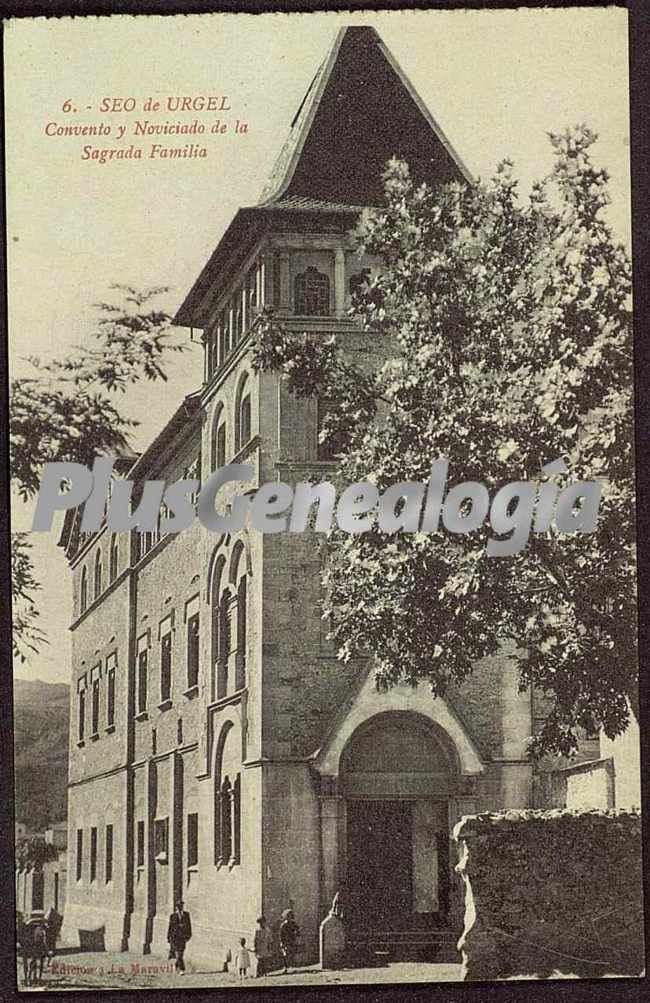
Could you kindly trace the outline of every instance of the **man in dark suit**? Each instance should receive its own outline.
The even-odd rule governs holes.
[[[192,934],[190,916],[183,908],[184,902],[180,900],[176,902],[175,910],[170,916],[167,937],[170,947],[170,956],[174,957],[176,971],[182,975],[185,973],[184,955],[186,944],[191,938]]]

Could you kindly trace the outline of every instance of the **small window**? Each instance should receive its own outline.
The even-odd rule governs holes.
[[[117,534],[113,534],[111,538],[109,556],[109,581],[112,583],[118,577],[119,563],[119,546]]]
[[[241,400],[240,411],[240,448],[247,444],[251,437],[251,404],[250,395],[246,394]]]
[[[219,425],[217,433],[216,450],[216,469],[224,466],[226,462],[226,426],[224,421]]]
[[[145,859],[145,824],[144,820],[139,820],[137,823],[137,850],[136,863],[138,868],[144,867]]]
[[[166,817],[161,819],[156,819],[154,825],[154,851],[156,860],[162,863],[166,863],[168,858],[169,819]]]
[[[107,823],[105,837],[105,882],[108,883],[112,881],[113,875],[113,825]]]
[[[172,663],[172,634],[170,629],[162,638],[161,643],[161,702],[168,701],[171,697]]]
[[[294,310],[296,314],[306,316],[325,316],[330,314],[330,284],[328,276],[320,272],[315,268],[311,266],[295,278],[294,288]]]
[[[188,847],[187,856],[187,863],[188,867],[194,867],[198,865],[198,813],[190,813],[187,817],[187,843]]]
[[[78,829],[76,835],[76,880],[79,881],[82,879],[83,871],[83,829]]]
[[[42,870],[40,871],[36,870],[32,872],[32,910],[37,911],[42,911],[44,908],[44,874]]]
[[[103,570],[102,565],[101,550],[98,549],[95,560],[94,577],[94,598],[96,599],[102,594],[102,580]]]
[[[236,689],[241,689],[245,686],[246,670],[247,624],[247,584],[245,576],[240,579],[237,596],[237,640],[236,679]]]
[[[90,831],[90,881],[95,882],[97,875],[97,827],[92,827]]]
[[[83,613],[86,611],[88,603],[88,594],[87,571],[85,564],[81,571],[80,594],[80,612]]]
[[[92,714],[91,712],[92,726],[91,733],[93,736],[98,734],[99,728],[100,695],[100,678],[95,678],[92,685]]]
[[[219,356],[219,364],[222,366],[229,352],[229,316],[226,310],[222,310],[219,318],[218,333],[219,348],[218,352]]]
[[[86,695],[85,688],[81,688],[78,694],[78,741],[80,742],[84,741],[85,735],[85,723],[86,709],[85,711]]]
[[[116,670],[114,662],[108,666],[107,677],[107,727],[113,727],[115,723],[115,708],[116,686]]]
[[[138,656],[138,713],[144,713],[147,708],[148,686],[148,649],[141,650]]]
[[[199,667],[199,613],[196,613],[187,620],[187,681],[188,689],[198,685]]]

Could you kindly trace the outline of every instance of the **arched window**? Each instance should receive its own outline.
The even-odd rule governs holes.
[[[328,276],[320,272],[314,266],[309,266],[304,272],[296,276],[294,283],[294,312],[299,315],[310,316],[325,316],[330,314],[330,282]]]
[[[233,866],[241,861],[241,731],[233,723],[227,722],[221,735],[215,763],[214,788],[214,861],[217,866]]]
[[[98,549],[95,557],[94,574],[94,598],[96,599],[101,595],[102,589],[102,576],[103,570],[102,563],[101,550]]]
[[[220,665],[221,619],[221,598],[222,576],[226,558],[221,554],[216,558],[209,585],[209,591],[211,606],[211,629],[212,645],[211,668],[211,701],[216,700],[220,694]]]
[[[229,589],[225,588],[222,592],[219,605],[218,620],[218,635],[217,684],[217,700],[226,695],[228,691],[228,666],[231,648],[232,631],[231,627],[232,607],[232,597]]]
[[[220,405],[215,412],[212,428],[211,449],[211,472],[225,465],[226,461],[226,421],[224,408]]]
[[[236,399],[235,453],[238,453],[250,440],[252,431],[251,426],[251,409],[250,388],[248,379],[245,375],[240,383]]]
[[[80,592],[80,612],[83,613],[87,609],[88,601],[88,593],[87,570],[85,564],[81,571]]]
[[[237,643],[236,672],[235,689],[242,689],[246,683],[246,658],[247,636],[247,583],[245,574],[240,580],[237,592]]]
[[[110,539],[109,556],[109,582],[112,583],[117,578],[119,567],[119,547],[117,534],[112,534]]]

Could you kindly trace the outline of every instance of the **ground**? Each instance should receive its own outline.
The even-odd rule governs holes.
[[[134,952],[110,953],[72,952],[68,949],[60,952],[51,968],[46,969],[42,985],[43,990],[115,988],[119,989],[180,987],[185,988],[218,988],[231,989],[243,986],[249,989],[276,986],[418,982],[431,983],[461,981],[461,965],[396,962],[379,967],[326,971],[319,970],[317,966],[300,967],[284,975],[278,972],[260,979],[250,978],[241,983],[232,973],[191,969],[190,965],[184,977],[173,972],[173,964],[163,957],[143,956]],[[19,971],[20,986],[22,990],[22,967]]]

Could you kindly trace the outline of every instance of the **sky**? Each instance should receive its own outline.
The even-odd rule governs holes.
[[[512,158],[523,195],[553,164],[547,134],[584,121],[600,136],[592,156],[611,173],[609,219],[619,239],[630,244],[629,121],[627,15],[621,8],[548,10],[375,12],[246,15],[130,16],[11,20],[5,32],[5,85],[10,368],[15,375],[28,372],[27,356],[63,356],[88,339],[94,319],[93,303],[110,298],[111,283],[127,283],[136,287],[169,286],[167,306],[178,307],[237,209],[256,202],[299,105],[338,28],[346,25],[373,24],[474,177],[488,177],[502,158]],[[51,642],[15,672],[18,677],[66,682],[70,674],[71,577],[54,532],[33,535],[36,574],[44,585],[40,596],[41,620]],[[82,160],[84,145],[119,149],[130,144],[112,137],[46,136],[46,131],[73,124],[133,125],[133,121],[193,121],[212,124],[218,117],[228,125],[227,133],[206,136],[206,159],[149,159],[149,143],[183,146],[187,137],[158,137],[136,141],[146,150],[144,159]],[[203,376],[201,351],[188,340],[188,351],[172,363],[169,383],[134,387],[125,398],[124,411],[141,422],[132,445],[141,450]],[[227,97],[223,113],[144,113],[143,101],[200,95]],[[31,506],[13,503],[12,529],[27,530],[31,526]],[[103,99],[135,99],[137,112],[100,112]],[[234,121],[246,122],[247,132],[234,134]],[[66,100],[79,111],[63,111]]]

